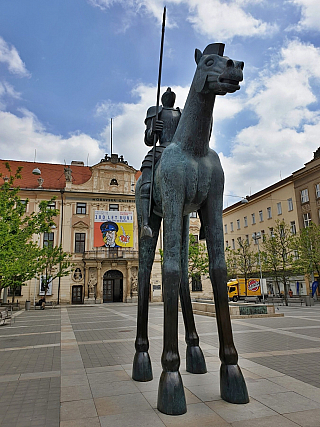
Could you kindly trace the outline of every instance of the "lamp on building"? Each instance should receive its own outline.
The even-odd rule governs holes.
[[[111,178],[110,185],[111,186],[115,186],[113,185],[118,186],[118,183],[116,179],[114,177],[112,180]]]
[[[262,281],[262,274],[261,261],[260,254],[259,241],[261,238],[261,233],[259,232],[255,232],[252,234],[252,238],[258,246],[258,258],[260,273],[260,286],[263,299],[263,301],[265,300],[264,295],[264,291]]]

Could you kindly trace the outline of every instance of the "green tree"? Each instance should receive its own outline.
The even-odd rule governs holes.
[[[289,287],[289,280],[293,270],[294,265],[296,242],[296,238],[292,233],[289,226],[283,221],[277,220],[274,228],[270,230],[270,235],[265,235],[261,244],[262,248],[261,254],[263,269],[275,279],[279,294],[280,292],[280,283],[282,283],[284,288],[284,296],[286,305],[288,305],[288,299],[287,299]]]
[[[317,225],[311,222],[309,226],[301,230],[299,235],[297,238],[297,248],[298,256],[295,261],[295,266],[297,270],[301,271],[310,277],[314,272],[317,272],[319,278],[320,276],[320,225]]]
[[[9,176],[0,175],[4,181],[0,188],[0,293],[3,288],[10,286],[14,290],[28,280],[35,277],[36,273],[40,267],[38,260],[40,253],[40,249],[32,240],[34,234],[50,231],[50,227],[54,225],[53,218],[58,214],[57,210],[48,209],[48,205],[55,199],[40,202],[39,207],[39,212],[35,213],[27,214],[27,210],[28,200],[21,200],[19,193],[20,188],[15,186],[15,181],[21,178],[21,168],[18,168],[14,174],[6,161],[5,165]]]
[[[252,249],[251,244],[248,240],[239,238],[238,241],[238,246],[236,249],[226,248],[226,258],[228,273],[228,278],[230,275],[234,277],[240,275],[244,277],[246,284],[248,279],[252,274],[255,269],[257,261],[256,255]]]
[[[40,278],[45,290],[45,296],[47,292],[50,284],[53,280],[57,278],[66,276],[70,274],[71,270],[74,265],[70,260],[71,254],[64,252],[61,246],[53,246],[55,247],[45,246],[41,251],[39,259],[40,268],[41,274]]]

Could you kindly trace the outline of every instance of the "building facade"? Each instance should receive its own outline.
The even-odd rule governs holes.
[[[246,240],[253,243],[258,251],[258,241],[252,237],[259,232],[262,238],[265,233],[270,234],[275,226],[277,220],[284,220],[289,226],[292,234],[298,233],[302,228],[307,227],[312,220],[316,225],[320,224],[320,148],[314,154],[314,158],[299,170],[294,172],[288,177],[224,209],[223,214],[223,222],[225,242],[225,247],[230,247],[232,250],[237,248],[238,239]],[[307,278],[303,276],[296,276],[291,278],[293,292],[298,294],[298,285],[300,288],[299,293],[308,294],[310,285]],[[271,279],[268,281],[269,290],[273,288]]]
[[[74,161],[68,166],[57,164],[8,161],[13,173],[22,166],[22,179],[16,181],[15,185],[20,187],[19,195],[22,200],[28,200],[27,213],[37,212],[41,201],[56,197],[51,207],[59,210],[59,215],[54,219],[55,227],[48,233],[44,233],[34,236],[34,240],[41,247],[49,245],[56,246],[61,244],[64,251],[72,254],[71,260],[74,266],[69,276],[54,279],[47,292],[46,300],[69,304],[122,302],[137,302],[138,252],[138,229],[135,206],[135,185],[140,173],[128,164],[121,155],[107,155],[97,164],[91,167],[86,166],[81,162]],[[162,301],[162,283],[160,250],[162,246],[162,230],[161,228],[150,284],[150,301]],[[44,294],[40,278],[34,278],[24,286],[16,297],[20,301],[30,300],[33,304]],[[200,283],[190,285],[193,298],[212,298],[211,282],[204,276]],[[199,220],[196,214],[190,217],[190,232],[197,236],[199,232]],[[8,172],[5,167],[5,161],[0,161],[0,172],[5,176]],[[7,299],[7,291],[2,297]],[[106,240],[113,236],[113,240]]]

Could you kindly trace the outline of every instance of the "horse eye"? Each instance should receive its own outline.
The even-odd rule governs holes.
[[[206,63],[206,66],[210,67],[211,66],[212,66],[214,62],[213,59],[209,59]]]

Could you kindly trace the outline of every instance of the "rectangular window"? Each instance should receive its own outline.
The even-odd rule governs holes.
[[[316,198],[320,198],[320,184],[316,184],[315,186]]]
[[[290,229],[292,234],[295,235],[296,233],[296,226],[295,221],[291,221],[290,224]]]
[[[290,199],[287,199],[288,205],[288,211],[293,211],[293,203],[292,198],[288,198]]]
[[[267,207],[267,218],[269,219],[273,218],[272,217],[271,207]]]
[[[237,222],[237,229],[240,230],[240,219],[238,219]]]
[[[311,215],[308,211],[308,213],[303,214],[303,218],[304,226],[305,228],[309,227],[309,226],[311,222]]]
[[[305,189],[301,191],[301,203],[305,203],[309,201],[308,190],[309,189]]]
[[[247,227],[248,226],[247,217],[246,215],[244,218],[244,227]]]
[[[228,241],[226,241],[225,244],[226,244],[226,248],[230,247],[229,246]]]
[[[119,211],[119,204],[109,204],[109,211]]]
[[[233,222],[230,222],[230,231],[233,232],[234,231]]]
[[[224,225],[224,231],[226,235],[227,233],[227,224]]]
[[[195,292],[200,292],[202,291],[202,287],[201,276],[199,275],[194,276],[196,277],[192,277],[192,291]]]
[[[75,253],[81,253],[85,252],[85,242],[86,234],[84,233],[75,233]]]
[[[259,221],[262,222],[263,222],[263,212],[261,209],[259,212]]]
[[[273,237],[274,237],[273,227],[271,227],[269,228],[270,232],[270,236]]]
[[[46,232],[44,233],[43,242],[43,247],[47,247],[52,248],[54,244],[54,233],[52,232]]]
[[[86,214],[86,203],[78,202],[77,201],[76,208],[76,214]]]
[[[256,223],[255,218],[255,213],[253,213],[252,215],[251,213],[252,219],[252,224],[254,225]]]
[[[197,218],[197,212],[195,211],[190,213],[190,218]]]
[[[232,239],[232,248],[234,251],[235,247],[235,241],[236,240]]]
[[[245,238],[247,244],[249,244],[249,235],[246,235]]]
[[[52,202],[47,205],[47,210],[55,210],[56,208],[56,202]]]
[[[282,209],[281,202],[278,202],[277,205],[277,211],[278,215],[281,215],[282,213]]]

